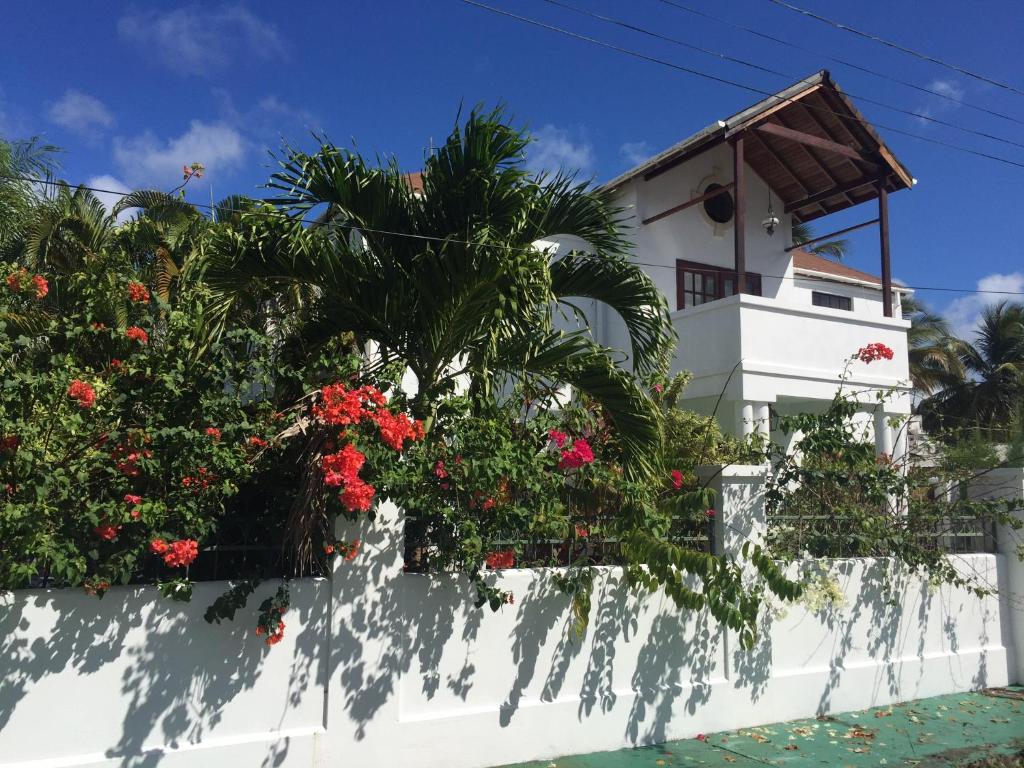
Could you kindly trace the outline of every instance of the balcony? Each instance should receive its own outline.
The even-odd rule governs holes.
[[[897,390],[885,409],[889,412],[909,412],[907,337],[908,321],[794,304],[770,298],[748,295],[736,295],[673,313],[671,318],[680,338],[672,371],[691,371],[694,379],[684,394],[689,406],[703,411],[713,408],[721,393],[723,402],[744,403],[778,403],[782,401],[828,401],[835,395],[843,369],[850,356],[868,343],[880,342],[895,350],[894,359],[867,364],[857,362],[852,365],[847,387],[860,393],[864,402],[877,402],[876,393],[881,390]]]

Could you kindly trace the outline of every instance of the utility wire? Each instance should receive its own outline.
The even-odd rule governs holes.
[[[1019,95],[1024,95],[1024,91],[1013,86],[967,69],[906,47],[902,45],[878,36],[857,29],[780,0],[768,0],[773,4],[813,19],[833,27],[883,45],[909,55],[940,66]]]
[[[340,229],[433,242],[479,247],[497,248],[505,251],[516,250],[516,248],[494,243],[482,243],[453,238],[394,231],[349,224],[330,222],[329,226]],[[34,178],[25,176],[0,174],[0,179],[26,182],[75,189],[82,189],[97,193],[117,195],[122,198],[131,193],[83,185],[74,185],[66,181]],[[186,201],[188,205],[198,209],[206,209],[223,213],[238,213],[248,216],[280,218],[296,222],[295,217],[284,211],[258,211]],[[893,287],[897,289],[905,288],[917,291],[924,291],[1015,296],[1024,296],[1024,291],[1005,291],[910,285],[894,282]],[[642,266],[675,270],[676,266],[628,259],[631,264]],[[757,272],[764,278],[795,281],[804,278],[788,275],[775,275]],[[705,271],[730,273],[734,270],[709,265],[701,267]]]
[[[685,5],[674,0],[657,0],[675,9],[722,24],[726,26],[775,43],[798,50],[815,57],[828,60],[841,65],[953,103],[971,109],[1024,126],[1024,120],[978,105],[965,101],[950,94],[919,85],[838,57],[832,54],[814,50],[788,40],[728,20],[706,12],[700,9]]]
[[[566,3],[561,0],[543,0],[550,4],[658,39],[712,56],[723,60],[789,80],[799,79],[799,76],[728,55],[718,51],[711,50],[611,17]],[[939,119],[929,115],[895,106],[846,90],[846,95],[864,102],[898,113],[1012,146],[1024,148],[1024,142],[1020,142]]]
[[[878,123],[872,123],[852,115],[839,113],[833,110],[809,104],[804,104],[796,99],[781,96],[775,93],[646,54],[521,15],[474,0],[459,0],[464,3],[498,15],[505,16],[537,27],[542,28],[640,59],[716,82],[791,104],[801,103],[807,109],[833,115],[842,119],[857,122],[865,126],[873,126],[898,134],[968,154],[988,159],[1008,165],[1024,169],[1024,163],[982,151],[968,148],[942,140],[917,134],[906,130]]]

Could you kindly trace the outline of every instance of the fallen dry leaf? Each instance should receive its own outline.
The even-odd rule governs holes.
[[[789,744],[784,747],[785,750],[793,751],[791,750],[797,750],[798,746],[795,744]]]

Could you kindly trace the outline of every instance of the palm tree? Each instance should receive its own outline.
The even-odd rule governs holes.
[[[952,335],[945,319],[931,310],[911,296],[904,294],[901,300],[903,317],[910,320],[911,326],[907,335],[910,376],[913,388],[923,395],[929,395],[941,389],[960,384],[964,380],[965,370],[959,354],[965,349],[963,342]]]
[[[0,260],[13,261],[22,248],[25,228],[40,197],[38,188],[29,179],[48,179],[56,167],[54,156],[57,151],[56,147],[42,143],[36,138],[17,141],[0,140]]]
[[[803,249],[815,254],[840,261],[848,254],[850,246],[848,239],[837,239],[818,243]],[[793,245],[801,245],[814,239],[815,235],[810,226],[802,222],[793,222],[791,234]]]
[[[633,376],[617,362],[615,353],[596,344],[584,329],[569,333],[555,329],[559,312],[580,313],[572,298],[594,299],[619,314],[629,331],[633,371],[646,374],[665,371],[675,338],[665,302],[652,281],[626,258],[627,247],[619,228],[619,214],[604,192],[593,190],[566,175],[531,177],[523,168],[528,138],[510,126],[499,109],[487,114],[474,110],[462,127],[456,125],[442,147],[425,160],[422,192],[414,192],[395,162],[372,167],[362,157],[324,142],[314,155],[288,149],[269,185],[280,193],[271,203],[241,216],[237,224],[214,226],[196,269],[215,296],[210,315],[214,331],[241,307],[290,305],[303,316],[302,340],[313,346],[351,332],[361,348],[370,343],[377,348],[376,366],[404,363],[419,380],[413,407],[430,422],[433,405],[467,375],[477,393],[497,391],[503,381],[518,377],[565,382],[600,402],[617,425],[631,474],[652,471],[652,447],[661,438],[657,410]],[[556,258],[537,243],[575,237],[589,246]]]
[[[977,428],[983,437],[1005,441],[1012,433],[1014,421],[1019,416],[1024,395],[1024,304],[1003,301],[984,310],[974,344],[964,342],[960,356],[968,377],[962,383],[948,387],[922,403],[921,409],[927,429],[955,432]]]

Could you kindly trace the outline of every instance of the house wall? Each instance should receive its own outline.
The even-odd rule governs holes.
[[[386,504],[377,519],[341,532],[364,539],[360,558],[338,566],[331,579],[294,581],[284,642],[269,650],[252,635],[257,603],[270,584],[231,623],[207,625],[201,613],[224,584],[200,584],[190,605],[162,601],[154,588],[113,588],[100,602],[77,591],[20,591],[6,596],[0,622],[0,765],[38,768],[62,766],[379,766],[477,768],[675,738],[1024,680],[1011,665],[1012,627],[1020,625],[1021,571],[1007,569],[1007,555],[965,555],[955,562],[1003,588],[1002,597],[978,598],[951,587],[934,588],[878,559],[796,563],[793,568],[826,568],[840,581],[847,604],[817,614],[798,604],[763,618],[759,645],[747,652],[706,613],[681,611],[660,593],[639,597],[627,587],[621,568],[599,568],[589,626],[582,638],[574,635],[568,602],[542,570],[510,570],[493,575],[497,584],[515,594],[515,603],[495,613],[474,609],[463,577],[403,574],[400,511]],[[732,467],[710,473],[719,499],[716,541],[727,552],[761,536],[764,524],[760,468]]]

